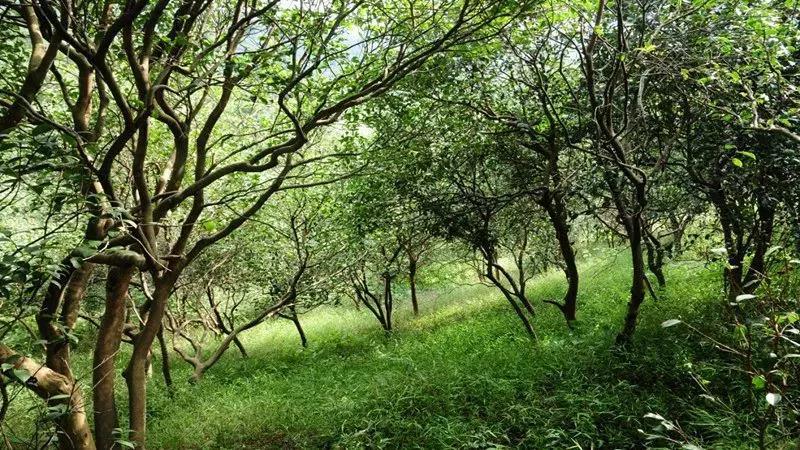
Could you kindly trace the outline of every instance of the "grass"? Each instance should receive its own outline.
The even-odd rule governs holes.
[[[150,391],[149,444],[151,448],[482,448],[510,446],[532,448],[627,448],[647,446],[643,433],[657,424],[643,415],[654,412],[679,423],[708,448],[746,448],[752,437],[734,423],[724,423],[724,417],[698,414],[698,395],[702,393],[691,374],[708,355],[683,330],[660,328],[662,320],[679,317],[699,323],[718,308],[718,274],[692,263],[674,263],[667,268],[668,286],[657,303],[647,299],[634,346],[624,353],[612,347],[613,338],[620,325],[627,297],[628,271],[624,256],[583,266],[578,327],[570,333],[555,307],[541,304],[535,324],[540,339],[534,344],[524,334],[511,309],[495,290],[482,285],[424,290],[421,317],[411,318],[406,304],[400,304],[393,336],[386,336],[368,312],[342,308],[319,309],[302,317],[311,345],[303,351],[290,322],[269,322],[246,336],[245,343],[252,356],[244,360],[231,350],[196,387],[184,383],[190,371],[182,362],[176,362],[177,391],[171,398],[155,378]],[[532,299],[559,297],[563,283],[562,274],[552,273],[535,280],[530,290]]]
[[[534,323],[539,338],[536,343],[527,338],[516,316],[496,289],[481,285],[458,285],[440,282],[421,291],[421,317],[412,317],[407,301],[397,305],[394,334],[386,336],[370,313],[347,307],[317,309],[301,317],[310,341],[304,350],[290,321],[272,321],[246,333],[243,340],[251,356],[245,360],[232,348],[197,386],[188,384],[189,366],[174,357],[175,390],[170,396],[159,377],[158,359],[148,390],[148,446],[155,449],[316,448],[640,448],[670,445],[666,440],[647,441],[647,435],[659,422],[643,416],[653,412],[679,424],[702,448],[752,448],[756,438],[736,402],[744,400],[742,375],[725,369],[718,353],[681,327],[661,328],[663,320],[678,318],[702,327],[720,323],[720,277],[718,268],[706,268],[697,263],[673,262],[666,268],[667,288],[659,292],[659,300],[646,299],[633,346],[623,351],[611,345],[622,321],[628,296],[629,266],[625,253],[608,254],[582,265],[578,323],[570,332],[557,309],[540,300],[560,297],[564,286],[563,274],[555,272],[534,279],[528,291],[539,311]],[[33,398],[12,404],[9,421],[23,435],[31,423],[28,407],[42,404]],[[90,353],[77,352],[75,367],[79,379],[89,379]],[[117,382],[119,405],[125,405],[124,381]],[[719,405],[730,405],[734,412],[726,413]],[[706,328],[710,333],[723,333],[727,330]]]

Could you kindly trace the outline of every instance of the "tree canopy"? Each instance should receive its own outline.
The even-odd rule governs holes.
[[[146,447],[151,361],[160,358],[164,382],[171,387],[170,353],[190,365],[195,384],[233,347],[246,358],[245,333],[272,319],[291,320],[305,348],[304,314],[322,307],[365,309],[389,337],[399,327],[392,315],[408,294],[414,316],[420,315],[418,279],[449,267],[463,267],[502,296],[534,347],[543,337],[536,324],[540,308],[555,308],[572,334],[595,319],[581,309],[579,265],[599,248],[625,249],[630,260],[626,300],[614,342],[621,352],[634,348],[641,310],[657,303],[671,280],[663,268],[675,260],[702,259],[719,271],[722,289],[715,326],[738,333],[734,343],[723,342],[697,327],[690,329],[738,361],[748,387],[756,386],[759,447],[798,432],[798,349],[797,258],[800,247],[800,6],[795,0],[612,1],[382,0],[238,0],[10,1],[0,2],[0,290],[1,434],[12,388],[40,398],[49,418],[35,426],[30,443],[80,449]],[[534,277],[554,270],[564,273],[558,293],[540,298],[528,289]],[[91,354],[90,380],[76,376],[85,358]],[[665,316],[664,331],[682,320]],[[692,444],[688,435],[673,443]]]

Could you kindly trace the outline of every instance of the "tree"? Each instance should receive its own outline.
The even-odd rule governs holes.
[[[40,95],[24,105],[25,117],[71,145],[69,155],[79,161],[76,184],[65,189],[85,198],[87,231],[81,249],[91,249],[90,255],[76,250],[64,258],[61,270],[47,289],[39,317],[40,334],[47,343],[47,366],[69,378],[69,347],[62,331],[73,327],[89,277],[97,263],[119,268],[107,292],[122,296],[136,270],[147,272],[153,283],[152,301],[133,340],[133,351],[124,373],[128,387],[130,440],[142,449],[145,440],[146,368],[152,344],[161,327],[168,300],[182,272],[208,248],[229,236],[268,202],[298,168],[341,155],[329,154],[307,155],[301,151],[316,131],[336,121],[344,112],[383,93],[434,55],[476,35],[479,31],[514,14],[517,6],[466,1],[449,1],[421,10],[398,4],[383,10],[373,2],[285,5],[277,1],[256,2],[128,1],[119,9],[108,4],[71,9],[69,4],[56,9],[48,2],[11,5],[7,23],[16,28],[32,7],[48,50],[63,52],[50,69],[62,98]],[[85,422],[64,419],[62,447],[113,448],[116,439],[108,432],[118,420],[112,397],[97,395],[94,408],[105,413],[95,417],[96,443]],[[120,308],[106,308],[100,341],[113,344],[98,346],[95,359],[108,362],[92,382],[97,392],[114,391],[115,343],[121,341]],[[7,102],[3,115],[17,115],[15,102]],[[214,223],[218,226],[198,228],[197,223]],[[57,317],[66,318],[58,328],[53,320]],[[250,121],[241,121],[242,112],[249,115]]]
[[[740,295],[753,293],[767,274],[767,256],[782,208],[792,209],[796,204],[795,189],[790,186],[796,183],[798,145],[792,135],[797,124],[783,115],[798,108],[796,100],[785,95],[797,85],[797,72],[787,42],[798,42],[797,31],[788,15],[759,2],[740,10],[735,4],[723,2],[714,14],[698,14],[691,16],[693,27],[684,33],[688,47],[666,48],[674,58],[676,67],[671,81],[681,101],[680,115],[682,148],[680,166],[694,185],[713,207],[719,217],[727,260],[723,274],[730,303]],[[701,62],[712,58],[717,63],[710,67]],[[765,42],[762,36],[772,36],[781,38]]]
[[[343,247],[332,235],[328,215],[332,207],[329,196],[316,196],[306,191],[297,191],[285,196],[260,213],[266,220],[256,218],[255,229],[241,229],[232,239],[233,248],[227,260],[216,255],[210,255],[211,270],[201,277],[209,280],[223,264],[228,271],[232,266],[238,268],[235,275],[206,284],[200,291],[187,289],[181,310],[167,315],[174,338],[178,337],[190,345],[194,353],[190,354],[176,343],[173,349],[195,369],[189,381],[198,382],[232,345],[236,345],[244,357],[246,353],[238,337],[243,333],[256,327],[270,318],[289,312],[296,322],[297,306],[314,307],[328,299],[328,295],[319,295],[320,291],[327,293],[333,280],[344,270]],[[208,353],[204,340],[208,330],[219,331],[220,339]],[[209,307],[194,305],[187,299],[191,295],[209,298]],[[216,301],[215,290],[221,290],[224,296],[222,302]],[[268,246],[254,245],[252,240],[255,235]],[[306,340],[300,327],[301,339]]]

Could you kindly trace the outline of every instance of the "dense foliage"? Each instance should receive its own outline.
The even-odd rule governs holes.
[[[0,438],[5,447],[83,449],[228,446],[305,447],[634,447],[638,446],[791,448],[800,444],[800,6],[796,0],[610,1],[498,0],[12,0],[0,2]],[[276,408],[233,439],[224,414],[199,408],[226,408],[226,388],[261,379],[268,390],[237,392],[250,414]],[[295,336],[266,362],[264,338],[287,327]],[[303,426],[266,424],[284,412],[310,418]],[[457,285],[460,294],[434,309],[436,297]],[[197,426],[208,427],[194,443],[178,435]],[[333,339],[319,329],[357,331]],[[359,375],[379,381],[342,382]]]

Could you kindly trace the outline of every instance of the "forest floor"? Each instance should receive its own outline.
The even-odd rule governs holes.
[[[660,422],[644,415],[655,413],[676,422],[704,448],[749,448],[754,441],[731,414],[720,413],[700,394],[726,393],[728,375],[719,371],[715,352],[681,326],[661,328],[663,320],[678,318],[697,325],[720,309],[719,272],[692,262],[672,262],[666,269],[668,287],[660,291],[658,303],[648,298],[644,306],[634,346],[622,352],[611,345],[622,320],[627,297],[629,274],[624,252],[612,259],[582,266],[578,324],[570,332],[557,310],[540,300],[558,297],[563,288],[563,274],[552,272],[531,282],[530,295],[539,308],[535,324],[539,340],[534,343],[526,336],[511,309],[495,289],[481,285],[428,288],[422,293],[420,317],[410,315],[408,302],[397,305],[396,332],[386,337],[370,313],[352,308],[320,308],[301,317],[310,343],[304,350],[290,321],[273,321],[250,332],[244,342],[251,355],[243,360],[233,347],[197,386],[187,384],[188,366],[175,360],[176,393],[169,397],[155,375],[150,389],[149,448],[554,448],[627,448],[674,445],[664,440],[648,441],[647,437]]]

